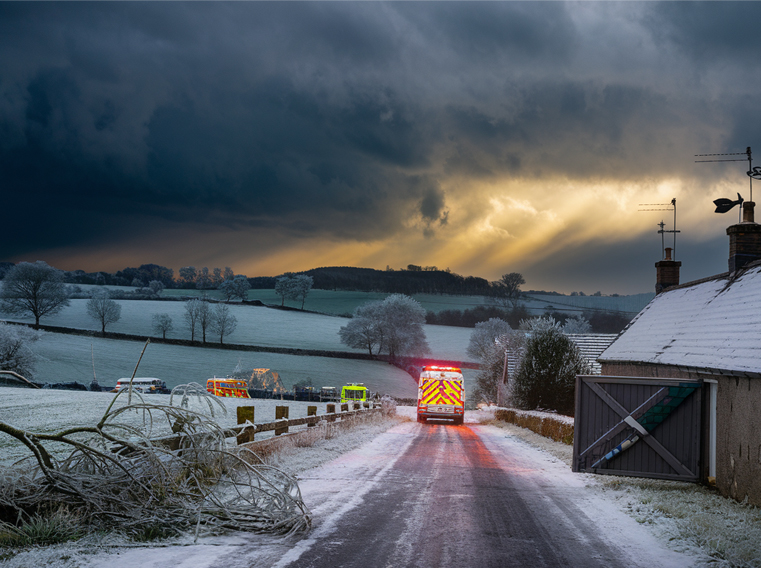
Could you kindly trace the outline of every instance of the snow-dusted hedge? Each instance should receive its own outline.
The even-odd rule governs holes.
[[[571,417],[550,413],[535,411],[527,411],[512,409],[499,409],[494,412],[495,419],[511,423],[521,427],[529,429],[536,433],[554,440],[569,445],[573,445],[574,427],[574,419]]]

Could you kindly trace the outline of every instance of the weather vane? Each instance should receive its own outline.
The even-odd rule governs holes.
[[[748,161],[748,171],[746,172],[749,178],[749,184],[750,200],[752,203],[752,179],[761,180],[761,167],[752,167],[752,158],[751,147],[747,147],[745,152],[736,153],[710,154],[695,155],[695,157],[735,156],[745,155],[746,158],[737,159],[735,158],[727,158],[703,160],[696,160],[695,163],[718,162],[733,162]],[[721,198],[713,201],[716,206],[715,213],[725,213],[732,209],[735,205],[740,205],[739,215],[741,217],[744,200],[741,195],[737,193],[738,200],[734,201],[726,198]]]
[[[662,237],[662,258],[666,258],[665,251],[665,233],[673,233],[673,259],[676,260],[676,234],[681,232],[676,229],[676,198],[673,198],[669,204],[639,204],[640,207],[655,207],[652,209],[639,209],[639,211],[673,211],[674,215],[674,225],[672,230],[666,230],[663,220],[657,225],[661,228],[658,232]]]

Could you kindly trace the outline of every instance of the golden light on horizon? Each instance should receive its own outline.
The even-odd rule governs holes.
[[[232,267],[235,272],[253,276],[271,276],[325,266],[351,266],[384,269],[388,266],[397,270],[411,264],[429,266],[493,280],[506,272],[530,272],[532,268],[563,251],[601,243],[609,245],[634,239],[657,231],[656,224],[662,219],[671,226],[671,212],[639,212],[641,203],[667,204],[675,196],[679,202],[679,229],[687,227],[695,239],[712,237],[727,224],[727,217],[705,221],[705,198],[690,200],[690,189],[680,179],[644,180],[639,183],[604,180],[585,182],[561,178],[545,179],[510,178],[495,182],[452,180],[442,184],[448,216],[445,224],[423,223],[411,208],[402,227],[385,238],[364,241],[320,235],[307,237],[277,229],[263,230],[240,225],[232,228],[164,224],[161,232],[138,234],[128,243],[106,243],[86,248],[62,248],[47,254],[46,261],[61,268],[112,271],[147,263],[154,263],[173,268],[176,275],[181,266]],[[726,182],[710,189],[711,193],[732,195],[738,185]],[[32,255],[19,260],[38,260]]]

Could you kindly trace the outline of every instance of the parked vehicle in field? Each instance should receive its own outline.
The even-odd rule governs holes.
[[[226,378],[220,378],[214,377],[207,380],[206,388],[208,392],[216,396],[224,397],[245,398],[249,398],[247,381],[228,377]]]
[[[458,425],[464,422],[464,402],[465,396],[462,371],[458,368],[454,367],[424,366],[421,371],[419,381],[417,408],[417,422],[425,423],[429,419],[449,419]]]
[[[363,402],[367,402],[367,388],[361,383],[350,383],[350,384],[342,387],[341,394],[341,403]]]
[[[323,386],[320,390],[319,394],[320,402],[334,402],[338,401],[338,393],[336,388],[331,386]]]
[[[135,392],[155,394],[167,394],[171,392],[164,381],[156,378],[141,378],[135,377],[132,381],[132,388]],[[118,380],[113,392],[118,392],[123,389],[129,388],[130,382],[130,378],[122,378]]]

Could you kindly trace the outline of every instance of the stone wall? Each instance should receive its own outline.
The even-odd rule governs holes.
[[[718,381],[717,406],[717,457],[716,484],[721,493],[742,502],[746,499],[750,503],[761,507],[761,379],[726,377],[716,377]]]

